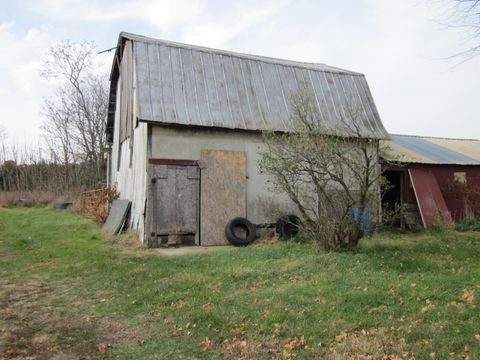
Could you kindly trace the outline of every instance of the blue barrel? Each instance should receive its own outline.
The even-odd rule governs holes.
[[[371,236],[372,232],[372,224],[370,210],[369,208],[364,208],[361,224],[362,237],[363,236],[367,236],[367,237]],[[354,208],[354,220],[357,221],[359,216],[360,209],[358,208]]]

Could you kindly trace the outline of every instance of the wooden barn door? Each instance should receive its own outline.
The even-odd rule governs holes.
[[[150,164],[149,169],[150,181],[148,199],[148,210],[149,246],[156,247],[163,245],[182,244],[198,244],[199,183],[200,177],[198,166],[175,165],[159,164]]]
[[[234,151],[202,150],[201,159],[201,245],[224,245],[229,243],[225,236],[225,227],[228,221],[235,217],[246,217],[246,157],[244,152]]]

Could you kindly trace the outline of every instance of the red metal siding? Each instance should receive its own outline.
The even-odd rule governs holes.
[[[425,164],[408,164],[404,166],[384,166],[384,168],[389,170],[407,172],[408,169],[421,169],[427,171],[431,171],[437,182],[451,216],[454,221],[458,221],[464,218],[465,214],[465,202],[459,194],[452,190],[451,184],[455,172],[462,172],[466,174],[466,188],[470,195],[471,200],[470,203],[475,216],[480,217],[480,166],[472,165],[447,165]],[[410,204],[415,204],[417,203],[411,182],[408,176],[404,176],[404,202]],[[478,201],[475,200],[475,195],[478,199]]]
[[[412,183],[415,194],[420,211],[424,227],[430,226],[436,223],[451,223],[451,217],[436,179],[433,173],[429,170],[417,169],[409,169],[410,180]]]

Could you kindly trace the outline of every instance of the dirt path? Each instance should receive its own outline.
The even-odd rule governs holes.
[[[126,328],[111,322],[93,321],[88,318],[75,319],[65,316],[61,316],[62,309],[53,306],[52,301],[57,295],[53,289],[43,284],[22,284],[0,281],[0,360],[21,359],[37,360],[48,359],[58,360],[63,359],[105,359],[109,358],[111,347],[126,341],[136,341],[136,336]]]

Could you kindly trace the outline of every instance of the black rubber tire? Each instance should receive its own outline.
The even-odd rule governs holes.
[[[53,206],[54,209],[60,210],[64,210],[70,207],[71,205],[72,207],[72,203],[54,203]]]
[[[280,240],[288,240],[294,237],[299,233],[301,222],[300,218],[294,214],[289,214],[277,220],[276,225],[276,232]]]
[[[255,227],[247,218],[238,217],[233,219],[228,222],[225,228],[225,235],[227,239],[232,245],[239,246],[246,246],[253,242],[256,238],[256,231]],[[246,237],[239,236],[235,233],[235,229],[239,227],[242,228],[246,231]]]

